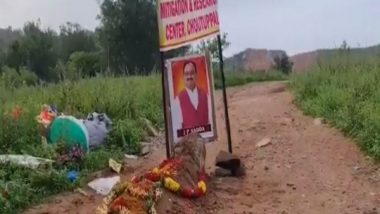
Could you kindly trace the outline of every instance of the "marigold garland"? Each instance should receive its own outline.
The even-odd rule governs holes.
[[[139,213],[141,207],[141,203],[145,203],[146,207],[146,211],[150,214],[154,214],[157,213],[155,209],[155,204],[162,194],[161,187],[165,188],[186,198],[196,198],[204,196],[207,192],[206,177],[205,169],[202,169],[198,176],[198,182],[196,187],[184,187],[174,179],[182,165],[182,159],[174,158],[163,161],[159,166],[149,171],[142,176],[138,177],[134,177],[129,181],[123,183],[117,186],[108,197],[105,198],[102,205],[98,208],[97,212],[98,214],[119,213]]]

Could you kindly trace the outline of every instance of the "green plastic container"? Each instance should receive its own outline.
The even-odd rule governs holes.
[[[89,136],[86,128],[82,122],[74,117],[70,116],[58,116],[53,122],[50,127],[49,133],[48,142],[52,144],[56,144],[60,142],[64,142],[71,146],[80,145],[84,152],[89,152]]]

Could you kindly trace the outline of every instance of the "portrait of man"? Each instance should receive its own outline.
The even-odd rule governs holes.
[[[206,92],[201,88],[197,86],[197,68],[196,64],[192,61],[185,61],[183,68],[183,76],[185,84],[185,88],[179,93],[178,99],[180,107],[182,118],[182,129],[186,129],[193,128],[200,126],[204,126],[209,124],[208,109],[208,100]],[[182,113],[185,112],[185,114]]]
[[[211,76],[205,55],[196,55],[187,57],[173,59],[168,62],[168,89],[170,100],[170,118],[172,133],[174,141],[177,142],[181,138],[191,133],[199,133],[202,137],[207,138],[215,137],[215,122],[213,104],[213,87],[211,79]]]

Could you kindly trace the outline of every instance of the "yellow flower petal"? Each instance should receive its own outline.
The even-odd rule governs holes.
[[[206,193],[207,189],[206,183],[204,181],[200,181],[199,183],[198,181],[198,188],[200,188],[203,193]]]

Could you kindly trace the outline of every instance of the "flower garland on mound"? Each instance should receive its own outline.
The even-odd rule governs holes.
[[[206,174],[204,169],[201,170],[201,172],[198,172],[198,182],[196,188],[188,187],[184,187],[173,178],[177,175],[178,170],[182,167],[182,159],[169,159],[171,160],[166,160],[160,164],[159,168],[155,168],[149,172],[145,174],[145,178],[154,181],[159,181],[161,180],[165,188],[175,193],[177,193],[181,196],[185,198],[198,198],[204,196],[207,190],[206,179]]]
[[[100,214],[110,214],[108,213],[127,214],[131,213],[138,214],[142,213],[156,214],[155,204],[162,195],[162,186],[174,193],[178,194],[182,197],[192,199],[201,197],[205,195],[207,190],[206,181],[206,174],[204,168],[198,174],[198,182],[196,187],[184,187],[174,179],[183,165],[181,159],[173,158],[164,161],[157,167],[138,177],[133,177],[131,180],[119,185],[115,188],[113,190],[110,195],[105,198],[102,205],[98,208],[97,213]]]
[[[110,195],[103,199],[103,203],[97,210],[97,214],[143,214],[147,213],[152,214],[156,214],[155,205],[156,201],[161,197],[162,193],[159,183],[151,181],[147,179],[144,179],[138,182],[127,181],[115,187],[110,194]]]

